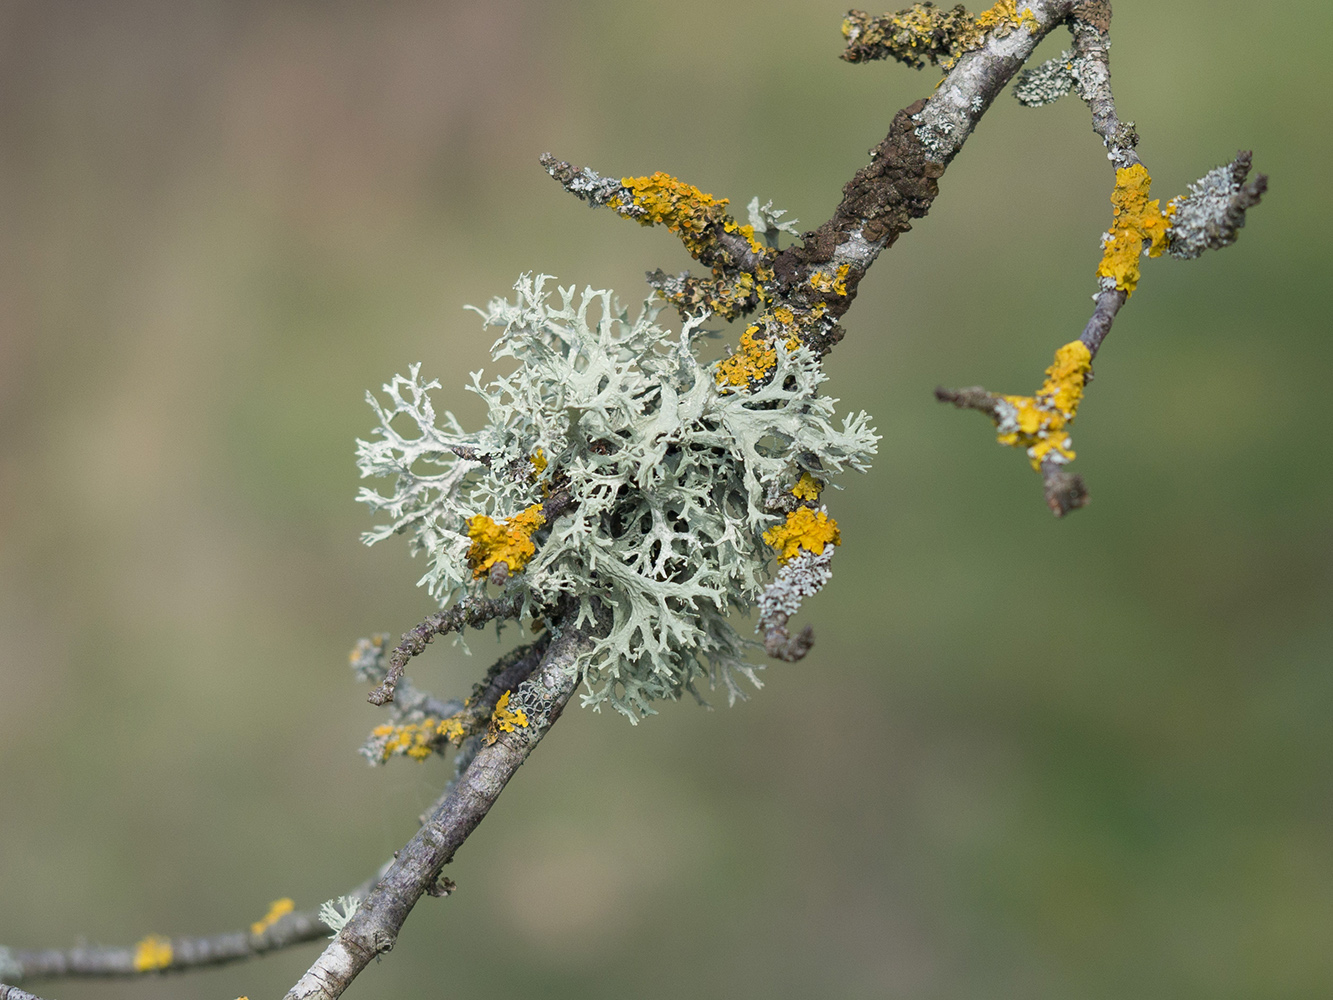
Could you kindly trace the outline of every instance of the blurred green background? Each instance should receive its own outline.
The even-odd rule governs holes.
[[[945,177],[933,212],[872,269],[829,364],[831,393],[875,415],[884,438],[877,467],[831,500],[844,532],[833,584],[803,612],[819,643],[803,664],[769,666],[764,691],[734,709],[673,705],[635,729],[618,717],[571,710],[449,870],[460,891],[419,905],[391,956],[359,979],[349,996],[1245,998],[1333,996],[1333,452],[1328,93],[1331,5],[1307,0],[1258,17],[1254,4],[1118,0],[1114,30],[1116,93],[1164,199],[1244,146],[1273,185],[1236,246],[1193,262],[1154,260],[1108,342],[1074,434],[1092,506],[1056,523],[1021,455],[998,447],[985,420],[935,403],[936,383],[1027,393],[1086,319],[1113,175],[1079,101],[1029,111],[1003,96]],[[668,170],[742,207],[754,193],[817,225],[898,108],[929,92],[937,71],[841,63],[835,3],[235,2],[25,0],[0,6],[0,943],[22,947],[221,931],[249,924],[279,895],[311,907],[360,881],[409,836],[448,773],[442,761],[369,770],[354,750],[380,718],[344,664],[358,635],[406,629],[430,609],[402,544],[363,548],[351,442],[373,425],[363,394],[419,359],[467,424],[479,411],[461,385],[494,339],[461,306],[503,294],[524,269],[641,297],[643,270],[689,266],[675,239],[590,211],[560,191],[535,162],[543,150],[615,174]],[[147,982],[34,984],[60,999],[279,997],[317,953],[311,945],[257,963]],[[465,692],[497,648],[482,635],[471,658],[442,643],[415,665],[419,683],[441,694]]]

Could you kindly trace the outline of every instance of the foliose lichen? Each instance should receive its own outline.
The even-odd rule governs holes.
[[[825,377],[811,349],[776,337],[764,346],[763,366],[740,392],[719,384],[718,368],[700,361],[693,350],[703,321],[687,319],[678,335],[657,327],[651,302],[632,320],[607,291],[548,290],[549,276],[520,278],[514,300],[496,299],[479,312],[487,325],[502,329],[492,357],[517,362],[516,369],[485,384],[476,372],[469,387],[485,401],[490,416],[481,431],[466,432],[451,413],[437,414],[429,395],[439,382],[422,380],[419,364],[383,387],[384,399],[369,396],[381,423],[372,440],[357,442],[361,475],[391,477],[395,485],[386,495],[363,488],[359,498],[387,519],[363,537],[370,544],[403,532],[428,563],[421,582],[442,605],[498,584],[479,570],[472,527],[482,516],[498,526],[539,504],[548,489],[569,492],[574,509],[526,533],[534,551],[498,585],[521,602],[521,622],[531,622],[559,601],[572,601],[574,622],[592,623],[604,612],[610,623],[582,664],[586,706],[610,705],[633,719],[652,711],[652,701],[679,696],[705,679],[739,696],[738,677],[755,678],[744,658],[749,644],[729,624],[728,613],[748,610],[763,589],[773,555],[763,536],[782,516],[765,504],[766,488],[781,481],[788,490],[810,472],[826,483],[848,469],[865,470],[878,440],[864,412],[834,423],[834,400],[818,392]],[[416,733],[386,735],[408,752],[417,747]],[[534,478],[533,454],[548,463]]]
[[[995,400],[995,417],[999,443],[1025,449],[1034,470],[1040,470],[1043,460],[1064,464],[1076,458],[1066,429],[1075,417],[1091,367],[1091,352],[1080,339],[1063,346],[1057,350],[1053,364],[1047,370],[1043,387],[1033,396],[1004,395]]]
[[[946,11],[929,2],[916,3],[900,12],[873,17],[860,10],[850,10],[841,27],[848,46],[841,57],[846,61],[859,62],[875,59],[892,58],[918,70],[928,63],[950,70],[962,54],[980,48],[989,33],[1002,38],[1018,27],[1040,30],[1040,24],[1030,9],[1011,0],[999,0],[988,9],[973,16],[961,3]]]
[[[1140,277],[1140,258],[1145,253],[1150,257],[1158,257],[1166,250],[1168,225],[1176,208],[1172,203],[1162,212],[1157,199],[1149,200],[1151,178],[1146,168],[1139,162],[1128,167],[1116,169],[1116,184],[1111,197],[1114,217],[1112,227],[1103,236],[1103,257],[1097,272],[1104,289],[1119,289],[1132,296]]]

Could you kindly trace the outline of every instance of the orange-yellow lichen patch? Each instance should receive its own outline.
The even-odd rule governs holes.
[[[526,714],[521,708],[513,709],[509,708],[510,691],[506,691],[499,698],[491,718],[488,733],[484,741],[488,745],[493,744],[498,737],[500,732],[513,732],[518,728],[524,728],[528,726],[528,718]]]
[[[812,287],[821,292],[830,292],[841,297],[847,295],[846,279],[850,269],[850,265],[844,264],[838,267],[835,274],[826,275],[819,271],[811,275],[809,282]]]
[[[779,563],[785,563],[804,549],[820,555],[827,544],[840,545],[840,530],[836,521],[828,517],[825,511],[803,507],[788,514],[785,522],[770,529],[763,534],[764,542],[777,550]]]
[[[528,726],[528,719],[525,712],[521,709],[510,709],[508,705],[511,692],[506,690],[498,700],[491,719],[497,727],[506,732],[513,732],[516,728]]]
[[[1170,204],[1165,212],[1161,210],[1157,199],[1149,200],[1151,177],[1142,163],[1116,170],[1116,184],[1111,197],[1114,215],[1112,226],[1103,239],[1104,254],[1097,272],[1100,277],[1114,279],[1116,288],[1132,294],[1140,278],[1140,258],[1145,250],[1150,257],[1160,256],[1167,246],[1167,227],[1176,207]]]
[[[167,968],[171,964],[173,957],[173,949],[169,939],[160,935],[150,934],[136,944],[133,965],[136,972],[147,972]]]
[[[707,227],[727,220],[726,206],[729,199],[718,199],[660,170],[650,176],[622,178],[622,183],[631,193],[633,204],[644,212],[637,219],[643,225],[665,224],[670,232],[677,233],[691,254],[697,257],[708,250],[713,243],[706,235]],[[612,208],[621,207],[614,197],[608,203]]]
[[[743,387],[754,381],[761,381],[776,366],[777,352],[770,342],[759,338],[760,327],[752,324],[741,336],[738,351],[718,363],[715,373],[715,378],[719,386]]]
[[[1021,11],[1017,9],[1016,0],[1000,0],[990,8],[976,15],[975,21],[976,27],[984,31],[999,29],[1001,34],[1007,34],[1006,28],[1028,27],[1034,33],[1040,30],[1041,25],[1031,10],[1025,6]]]
[[[467,729],[462,717],[463,713],[459,713],[440,722],[437,728],[437,733],[450,743],[456,746],[460,744],[467,734]]]
[[[539,475],[545,471],[548,466],[548,460],[543,449],[537,448],[535,452],[529,456],[529,461],[532,465],[534,469],[534,476]]]
[[[372,737],[384,739],[382,754],[382,759],[386,761],[395,754],[403,754],[419,761],[425,761],[433,752],[439,719],[429,717],[418,723],[409,723],[400,725],[386,724],[376,727],[372,732]]]
[[[800,478],[791,491],[793,495],[802,500],[813,502],[818,498],[825,484],[811,476],[808,472],[803,472]]]
[[[1000,397],[1003,405],[997,423],[999,443],[1026,449],[1034,470],[1039,470],[1043,459],[1050,457],[1062,462],[1076,458],[1067,431],[1068,425],[1074,420],[1091,365],[1091,353],[1083,341],[1075,341],[1061,347],[1056,353],[1054,363],[1047,369],[1044,384],[1034,397],[1007,395]]]
[[[545,523],[541,504],[534,504],[518,514],[498,523],[486,515],[477,515],[467,520],[469,537],[473,540],[466,557],[476,579],[486,576],[497,562],[505,561],[511,573],[520,572],[535,553],[535,546],[530,536]]]
[[[294,901],[289,898],[282,898],[272,902],[265,916],[251,925],[251,933],[255,935],[262,934],[282,917],[294,911]]]
[[[950,70],[964,53],[982,47],[989,32],[1001,38],[1019,27],[1027,27],[1036,34],[1042,26],[1031,9],[1012,0],[1000,0],[990,8],[974,16],[961,5],[946,9],[930,3],[917,3],[907,9],[881,17],[874,17],[859,11],[850,11],[841,28],[850,45],[842,57],[854,62],[890,56],[914,68],[922,68],[928,61]]]
[[[776,256],[776,250],[767,247],[756,238],[753,225],[741,225],[728,216],[723,222],[724,231],[737,234],[746,240],[752,252],[761,257]],[[723,204],[727,203],[723,199]]]

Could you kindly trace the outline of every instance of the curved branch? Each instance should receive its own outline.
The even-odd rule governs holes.
[[[392,652],[388,671],[383,681],[367,696],[370,702],[377,705],[385,705],[393,699],[395,688],[410,658],[423,652],[428,644],[437,636],[460,630],[466,626],[478,628],[497,618],[517,618],[521,610],[521,600],[517,597],[495,599],[469,597],[463,599],[450,609],[432,614],[403,636],[402,641]]]
[[[539,667],[521,687],[518,702],[525,708],[528,724],[500,734],[494,743],[480,749],[458,783],[413,839],[405,846],[344,927],[307,972],[287,994],[285,1000],[332,1000],[340,995],[354,979],[375,957],[390,950],[404,921],[421,896],[437,884],[442,869],[485,816],[505,786],[558,717],[578,683],[580,659],[593,644],[588,631],[569,626],[553,639]]]

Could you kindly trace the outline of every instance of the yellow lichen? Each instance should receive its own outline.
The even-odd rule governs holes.
[[[534,475],[539,475],[545,471],[548,466],[548,460],[543,449],[537,448],[535,452],[529,457],[529,462],[534,466]]]
[[[1040,470],[1042,460],[1053,454],[1065,462],[1075,458],[1066,429],[1075,417],[1091,365],[1091,353],[1083,341],[1075,341],[1063,346],[1056,352],[1054,362],[1047,370],[1044,384],[1034,397],[1007,395],[1000,397],[1012,409],[997,420],[999,443],[1026,449],[1034,470]]]
[[[535,553],[535,546],[530,536],[545,523],[541,504],[535,504],[499,524],[486,515],[477,515],[467,520],[469,537],[473,540],[467,558],[476,578],[485,577],[497,562],[505,561],[511,573],[520,572]]]
[[[521,708],[513,709],[508,708],[511,691],[506,691],[499,698],[491,718],[489,730],[484,742],[488,745],[493,744],[501,731],[506,732],[513,732],[518,728],[524,728],[528,726],[528,718],[526,714]]]
[[[776,348],[768,341],[757,338],[760,329],[759,325],[751,325],[740,337],[739,351],[718,362],[714,377],[720,386],[745,386],[754,381],[762,381],[775,366],[777,361]]]
[[[637,219],[643,225],[664,225],[679,236],[691,254],[697,257],[712,247],[712,241],[706,234],[707,228],[728,218],[725,209],[729,199],[718,199],[660,170],[649,177],[622,177],[622,185],[631,192],[633,204],[644,212]],[[621,207],[614,197],[608,203],[612,208]]]
[[[840,545],[840,531],[836,521],[831,519],[824,510],[815,511],[805,506],[788,514],[785,522],[770,529],[763,534],[764,542],[777,550],[779,563],[785,563],[804,549],[816,554],[821,554],[827,544]]]
[[[262,934],[282,917],[294,911],[294,901],[289,898],[282,898],[272,902],[268,911],[265,916],[251,925],[251,933],[255,935]]]
[[[824,487],[824,483],[814,478],[808,472],[804,472],[790,492],[799,499],[812,502],[816,500]]]
[[[821,292],[831,292],[837,296],[847,296],[846,279],[850,269],[850,265],[844,264],[838,267],[835,275],[824,275],[820,270],[811,275],[809,282],[812,287]]]
[[[1041,29],[1040,23],[1030,9],[1025,6],[1021,12],[1017,9],[1016,0],[1000,0],[989,9],[976,15],[975,22],[976,26],[983,31],[987,31],[998,28],[1014,28],[1026,26],[1034,33]]]
[[[151,933],[136,945],[133,965],[135,972],[147,972],[167,968],[171,963],[174,956],[170,939]]]
[[[1019,9],[1015,0],[1000,0],[990,8],[976,15],[969,14],[960,4],[946,10],[929,3],[916,3],[910,8],[877,19],[858,11],[850,12],[842,27],[843,34],[849,41],[849,48],[843,57],[852,61],[882,57],[886,54],[914,68],[922,68],[928,61],[950,70],[962,54],[982,47],[989,31],[1002,38],[1018,27],[1028,27],[1034,34],[1041,29],[1040,23],[1030,8]]]
[[[454,746],[459,746],[468,733],[462,717],[463,713],[459,713],[440,722],[437,728],[437,733]]]
[[[1116,170],[1116,184],[1111,198],[1114,215],[1113,223],[1103,242],[1104,254],[1097,272],[1100,277],[1114,279],[1116,288],[1132,294],[1140,278],[1140,258],[1145,249],[1149,257],[1158,257],[1166,248],[1168,223],[1176,207],[1169,204],[1165,213],[1159,208],[1159,200],[1149,200],[1151,177],[1142,163]]]
[[[432,717],[428,717],[421,722],[398,725],[386,724],[376,727],[372,732],[372,737],[386,737],[381,753],[383,761],[395,754],[401,753],[419,761],[425,761],[433,752],[440,721]]]

